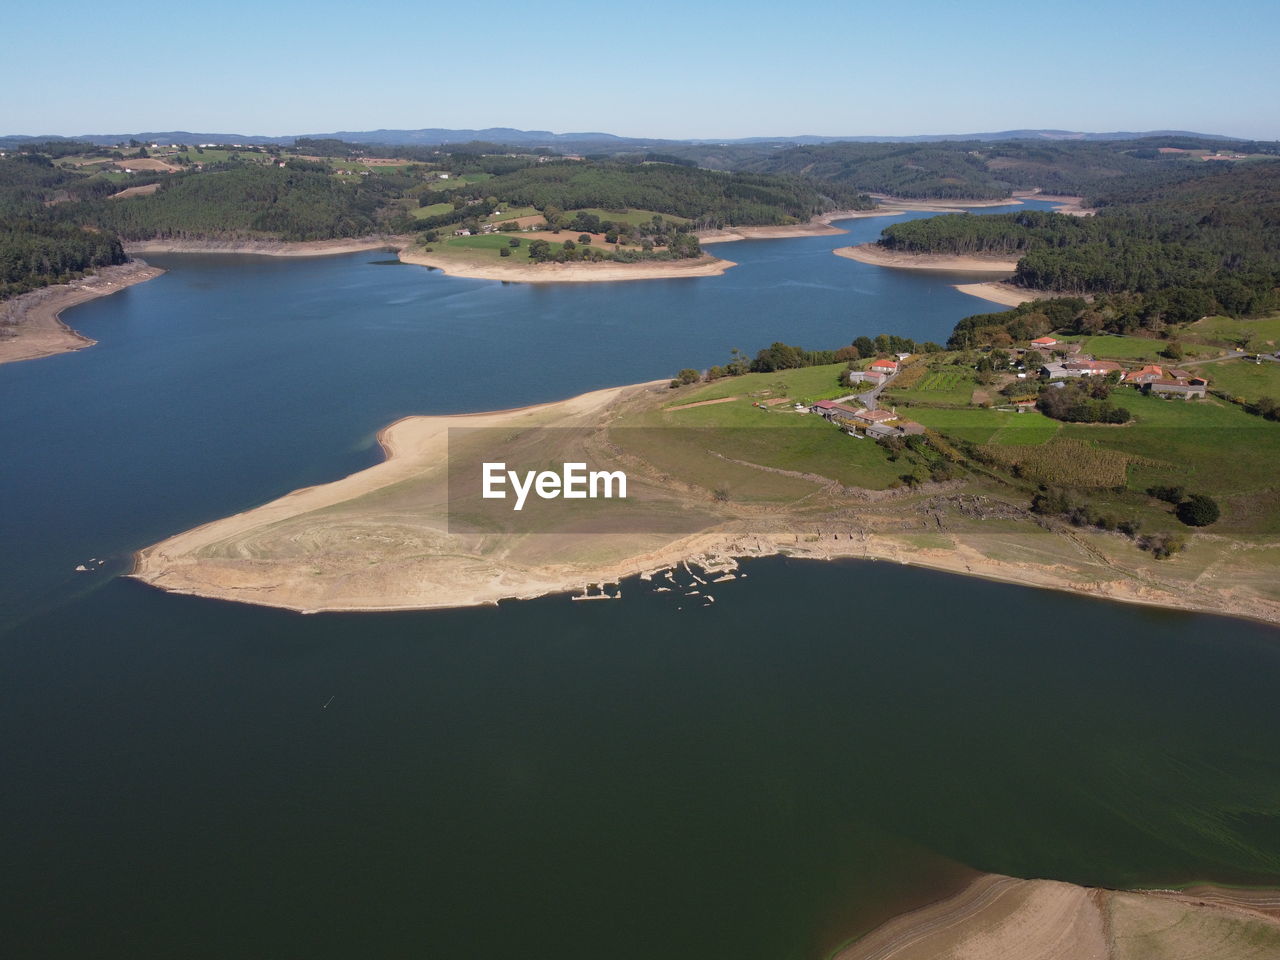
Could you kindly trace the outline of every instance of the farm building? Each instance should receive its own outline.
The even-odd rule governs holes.
[[[1123,378],[1124,383],[1141,385],[1148,384],[1165,377],[1165,373],[1160,365],[1146,365],[1137,370],[1127,372]]]
[[[1049,336],[1045,336],[1034,339],[1030,341],[1032,347],[1043,349],[1050,349],[1058,345],[1059,341],[1055,338]]]
[[[870,365],[869,370],[873,372],[878,372],[891,375],[897,372],[899,365],[897,361],[886,359],[880,359],[875,361]]]
[[[1146,384],[1145,389],[1154,395],[1169,397],[1180,397],[1185,399],[1206,397],[1208,381],[1203,378],[1193,377],[1189,379],[1178,379],[1166,378],[1158,379]]]

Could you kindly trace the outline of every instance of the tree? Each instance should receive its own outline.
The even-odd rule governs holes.
[[[499,249],[499,253],[500,257],[511,257],[511,249],[508,245]]]
[[[1180,521],[1189,526],[1201,527],[1210,525],[1218,520],[1220,516],[1220,510],[1218,504],[1210,497],[1200,494],[1193,494],[1179,504],[1177,508],[1177,514]]]
[[[672,385],[686,385],[699,382],[701,380],[701,376],[699,372],[691,368],[686,368],[679,371]]]
[[[589,245],[592,241],[591,235],[583,233],[578,238],[578,243],[585,245]]]

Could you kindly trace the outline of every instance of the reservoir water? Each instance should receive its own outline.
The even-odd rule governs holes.
[[[779,339],[817,349],[883,331],[942,341],[960,316],[987,309],[938,275],[885,270],[831,256],[831,248],[874,238],[888,219],[849,221],[850,235],[722,245],[715,252],[742,264],[718,278],[546,287],[454,279],[369,254],[300,261],[229,257],[153,257],[165,276],[71,311],[65,319],[100,344],[74,354],[0,367],[0,918],[7,955],[26,957],[536,956],[810,958],[981,869],[1107,885],[1164,885],[1195,880],[1280,884],[1280,732],[1272,706],[1280,670],[1280,632],[1247,622],[1134,608],[880,564],[758,560],[708,608],[685,608],[634,583],[620,603],[572,604],[564,596],[458,612],[306,616],[163,594],[122,578],[131,551],[174,532],[376,462],[375,430],[403,415],[512,407],[710,364]]]

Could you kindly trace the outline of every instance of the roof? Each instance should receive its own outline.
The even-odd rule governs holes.
[[[1151,376],[1160,377],[1164,375],[1162,367],[1158,365],[1146,365],[1135,371],[1129,371],[1126,375],[1126,379],[1136,379],[1143,376]]]
[[[1085,360],[1072,360],[1064,363],[1064,369],[1073,370],[1084,370],[1110,372],[1115,371],[1120,371],[1124,368],[1118,363],[1113,361]]]
[[[835,408],[837,405],[833,400],[821,400],[811,405],[811,409],[821,409],[823,410]]]
[[[1034,339],[1030,341],[1032,344],[1051,345],[1057,344],[1058,340],[1052,337],[1045,336]]]
[[[886,367],[892,369],[896,369],[898,365],[898,362],[894,360],[884,359],[878,359],[871,364],[871,368],[880,367]]]

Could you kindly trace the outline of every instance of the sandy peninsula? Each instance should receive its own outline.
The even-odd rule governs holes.
[[[453,256],[438,250],[428,252],[420,247],[406,247],[398,252],[399,259],[406,263],[436,268],[449,276],[528,283],[600,282],[652,279],[676,279],[686,277],[718,276],[735,266],[734,262],[707,255],[690,259],[625,263],[606,261],[598,263],[508,263],[496,259],[490,262],[480,262],[473,258]]]
[[[893,215],[896,211],[877,208],[867,210],[846,210],[832,211],[812,218],[808,222],[787,225],[765,226],[733,226],[698,232],[698,239],[702,245],[756,239],[776,239],[815,236],[838,235],[848,232],[833,225],[835,221]]]
[[[0,305],[0,363],[41,358],[91,346],[97,342],[73,330],[62,321],[61,313],[68,308],[99,297],[108,295],[158,276],[164,272],[138,259],[128,263],[99,269],[95,274],[69,283],[50,286],[18,296]]]
[[[1123,892],[1045,880],[1024,880],[989,874],[978,877],[960,894],[895,918],[834,953],[831,960],[1111,960],[1186,960],[1211,957],[1215,960],[1259,960],[1280,955],[1280,892],[1203,888],[1198,892]]]
[[[953,285],[956,289],[963,293],[1004,306],[1015,306],[1035,300],[1052,298],[1063,294],[1051,291],[1033,290],[1004,281],[992,281]]]
[[[901,269],[912,269],[957,272],[1005,273],[1011,274],[1017,269],[1017,260],[1004,257],[986,257],[967,255],[923,254],[890,250],[875,242],[837,248],[833,252],[838,256],[873,265]]]
[[[1132,603],[1218,613],[1280,623],[1280,590],[1267,572],[1280,558],[1280,543],[1249,544],[1205,534],[1196,538],[1196,563],[1152,560],[1115,535],[1040,524],[1022,500],[968,492],[960,481],[878,491],[844,487],[834,480],[727,457],[698,443],[673,454],[673,433],[648,446],[619,426],[647,416],[682,416],[665,407],[670,393],[662,382],[609,389],[530,408],[473,415],[407,417],[381,432],[386,462],[333,483],[301,490],[251,510],[178,535],[139,552],[133,576],[166,590],[310,612],[458,607],[577,590],[591,584],[656,571],[695,557],[727,564],[738,558],[785,554],[798,557],[882,560]],[[643,506],[684,518],[680,531],[619,534],[590,529],[565,530],[578,517],[571,508],[549,532],[512,532],[490,525],[478,533],[449,529],[449,464],[467,451],[450,446],[450,428],[492,426],[513,445],[535,444],[542,462],[586,461],[596,469],[625,469]],[[768,497],[720,498],[713,489],[724,483],[738,492],[767,483],[774,487]],[[549,434],[534,427],[570,428]]]

